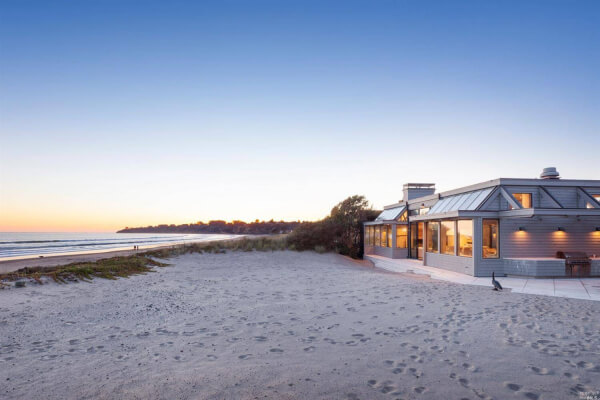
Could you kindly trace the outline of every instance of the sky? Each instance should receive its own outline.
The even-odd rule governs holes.
[[[594,1],[217,1],[4,1],[0,2],[0,231],[113,231],[125,227],[214,220],[316,220],[325,216],[336,203],[353,194],[365,195],[376,209],[401,199],[403,182],[432,182],[441,191],[501,177],[536,178],[544,167],[555,166],[564,178],[600,180],[600,2]]]

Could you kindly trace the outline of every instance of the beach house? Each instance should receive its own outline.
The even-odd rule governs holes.
[[[399,202],[385,207],[382,213],[373,221],[364,223],[364,255],[375,255],[390,258],[409,258],[422,260],[423,265],[440,268],[475,276],[491,276],[493,270],[497,276],[509,275],[545,277],[580,276],[600,276],[600,180],[561,179],[555,168],[545,168],[538,179],[500,178],[441,193],[435,193],[435,185],[430,183],[408,183],[403,186],[403,199]]]

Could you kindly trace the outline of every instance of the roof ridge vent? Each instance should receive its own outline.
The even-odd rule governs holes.
[[[546,167],[548,168],[544,168],[540,176],[541,179],[560,179],[560,175],[555,167]]]

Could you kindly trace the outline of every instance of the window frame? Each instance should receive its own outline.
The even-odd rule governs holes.
[[[457,254],[457,239],[456,224],[456,220],[445,220],[440,221],[440,238],[439,242],[440,252],[439,254],[445,255],[456,256]],[[442,250],[443,246],[442,233],[443,235],[443,227],[444,223],[451,223],[452,225],[453,239],[453,253],[449,253],[445,252]]]
[[[533,193],[531,192],[515,192],[517,193],[512,193],[513,198],[518,202],[522,209],[530,209],[534,208],[533,205]],[[527,195],[529,196],[529,200],[530,206],[528,207],[524,207],[522,200],[518,200],[516,196],[517,195]]]
[[[441,231],[440,225],[440,221],[427,221],[426,232],[426,237],[427,235],[426,241],[425,252],[436,254],[440,254],[440,229]],[[430,241],[433,235],[430,235],[430,232],[429,228],[430,224],[436,224],[437,226],[437,235],[436,241],[437,247],[434,251],[430,251],[429,247]]]
[[[474,235],[475,231],[474,226],[474,220],[472,219],[460,219],[456,221],[456,255],[460,257],[471,258],[473,258],[474,240]],[[461,237],[459,226],[460,222],[471,222],[471,255],[465,255],[461,254],[460,245],[460,235]]]
[[[408,247],[408,225],[402,225],[398,224],[400,225],[396,225],[396,239],[395,248],[402,249],[407,249]],[[400,237],[404,237],[405,246],[403,247],[399,247],[398,244],[398,238]],[[402,235],[398,235],[398,231],[402,229],[402,227],[404,231]]]
[[[481,243],[481,251],[482,259],[485,260],[490,260],[499,259],[500,257],[500,221],[499,219],[491,218],[482,218],[482,225],[481,236],[482,234]],[[496,241],[497,249],[496,256],[494,257],[485,256],[484,251],[484,231],[485,221],[494,221],[496,222],[497,230],[497,236]]]

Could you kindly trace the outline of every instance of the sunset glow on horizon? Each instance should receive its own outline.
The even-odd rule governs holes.
[[[335,204],[353,194],[365,195],[376,209],[400,200],[404,182],[433,182],[439,192],[501,177],[536,178],[544,167],[555,166],[564,178],[600,179],[597,159],[600,146],[600,69],[598,3],[466,2],[459,4],[391,2],[234,2],[220,3],[152,2],[14,2],[4,2],[0,9],[0,231],[111,232],[128,227],[216,220],[318,220],[327,215]]]

